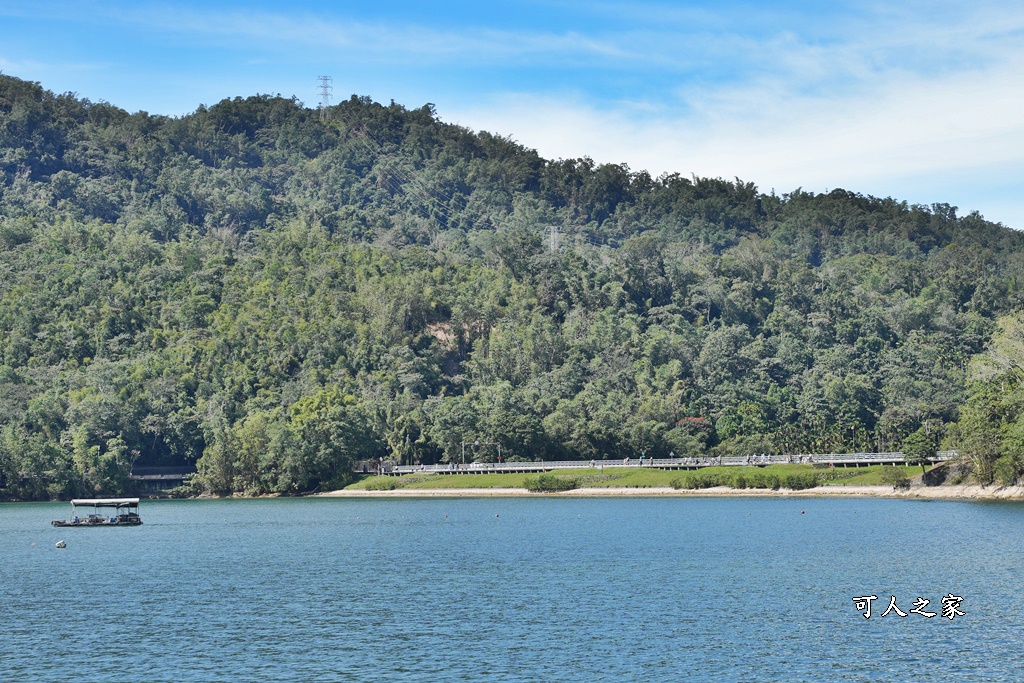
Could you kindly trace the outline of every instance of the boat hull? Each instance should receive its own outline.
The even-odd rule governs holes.
[[[123,520],[106,518],[103,518],[98,520],[82,519],[76,521],[58,520],[53,520],[52,525],[56,527],[98,527],[121,526],[137,526],[143,524],[140,518]]]

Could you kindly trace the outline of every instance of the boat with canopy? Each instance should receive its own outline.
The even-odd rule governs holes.
[[[72,515],[71,520],[53,520],[51,525],[59,527],[84,526],[132,526],[141,525],[142,521],[139,515],[139,498],[114,498],[110,499],[71,499]],[[91,507],[93,511],[79,516],[78,507]],[[105,509],[111,509],[113,514],[107,514]]]

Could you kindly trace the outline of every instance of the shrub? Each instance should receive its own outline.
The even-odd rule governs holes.
[[[804,472],[800,473],[794,473],[786,474],[782,480],[782,487],[794,490],[801,490],[813,488],[819,485],[820,481],[818,473],[812,472]]]
[[[699,471],[673,480],[669,484],[676,489],[701,489],[710,488],[718,486],[728,486],[732,484],[731,476],[729,474]]]
[[[777,490],[781,487],[781,482],[779,477],[775,474],[757,471],[749,474],[747,484],[748,488],[768,489]]]
[[[1003,485],[1011,485],[1017,482],[1024,468],[1024,461],[1018,453],[1004,455],[997,459],[993,465],[993,474],[996,481]]]
[[[879,476],[882,482],[893,486],[894,490],[907,489],[910,487],[910,482],[902,469],[894,466],[886,466],[882,468]]]
[[[572,490],[578,487],[578,480],[574,478],[562,478],[549,473],[545,473],[534,477],[527,477],[524,481],[524,487],[531,492],[555,492]]]

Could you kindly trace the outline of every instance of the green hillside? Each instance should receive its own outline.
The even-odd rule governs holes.
[[[1024,398],[1016,395],[1024,361],[1019,313],[1024,299],[1024,235],[947,205],[920,206],[850,192],[765,194],[745,181],[650,175],[585,159],[546,160],[510,139],[441,122],[430,105],[411,110],[355,97],[329,109],[327,121],[294,99],[266,95],[229,99],[179,119],[128,112],[0,74],[0,497],[43,498],[124,492],[132,467],[197,466],[196,489],[217,493],[299,492],[348,482],[353,461],[383,457],[406,463],[460,460],[464,442],[494,442],[506,458],[555,459],[781,452],[961,448],[982,479],[1015,480],[1024,470]],[[468,446],[467,458],[494,460],[495,445]]]

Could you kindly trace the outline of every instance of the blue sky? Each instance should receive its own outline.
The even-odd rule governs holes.
[[[227,0],[150,2],[0,0],[0,71],[131,110],[179,116],[226,97],[278,92],[317,105],[319,75],[333,76],[335,102],[354,93],[415,108],[432,101],[443,120],[506,135],[552,159],[587,155],[599,162],[627,163],[632,169],[753,180],[764,191],[844,189],[919,203],[946,202],[1024,230],[1024,4],[1016,0],[845,2],[684,2],[536,0],[473,2],[362,2]]]

